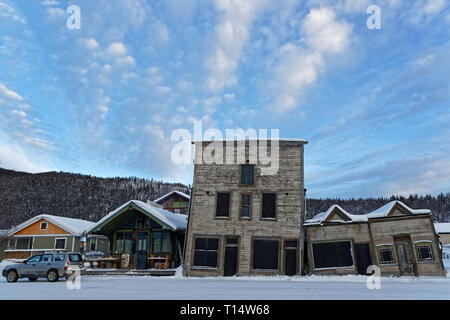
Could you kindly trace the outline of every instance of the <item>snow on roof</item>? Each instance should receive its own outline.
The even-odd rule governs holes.
[[[10,229],[7,235],[11,235],[19,231],[40,220],[45,220],[52,223],[61,228],[74,235],[78,236],[82,234],[88,229],[92,227],[96,223],[88,221],[79,219],[70,218],[52,215],[43,214],[34,217],[17,226]]]
[[[409,207],[400,201],[395,200],[390,202],[383,206],[367,214],[368,218],[374,218],[383,217],[387,216],[394,206],[397,204],[401,206],[412,214],[427,214],[431,213],[431,211],[427,209],[413,209]]]
[[[345,220],[338,221],[343,223],[356,222],[363,222],[367,221],[367,217],[364,215],[355,215],[351,214],[346,211],[341,207],[339,205],[333,204],[326,212],[322,212],[316,215],[312,218],[308,220],[307,220],[305,224],[319,224],[325,221],[329,216],[335,209],[339,210],[342,213],[349,218],[349,221],[343,221]]]
[[[175,190],[168,193],[157,199],[156,199],[152,201],[157,203],[162,200],[166,198],[175,193],[176,194],[189,200],[190,198],[190,196],[180,191]]]
[[[185,230],[187,226],[187,215],[174,213],[164,209],[158,208],[142,201],[136,200],[130,200],[113,211],[104,217],[88,230],[91,232],[106,221],[122,211],[126,207],[133,204],[141,209],[151,216],[162,222],[170,227],[174,230]]]
[[[397,204],[401,206],[412,214],[428,214],[432,212],[427,209],[412,209],[403,203],[399,201],[392,201],[369,213],[362,215],[357,215],[351,214],[346,211],[338,205],[333,205],[325,212],[321,212],[305,222],[306,225],[315,224],[319,224],[323,223],[334,210],[337,209],[346,216],[351,220],[347,221],[342,220],[338,222],[346,223],[357,222],[366,222],[372,218],[386,217],[395,205]],[[450,222],[449,224],[449,233],[450,231]]]
[[[434,223],[435,229],[438,234],[449,233],[450,233],[450,223]]]

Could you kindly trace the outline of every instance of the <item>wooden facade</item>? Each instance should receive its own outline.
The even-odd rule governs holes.
[[[139,269],[160,268],[165,269],[178,267],[182,260],[182,249],[184,241],[184,233],[187,221],[186,216],[170,212],[140,201],[132,200],[120,207],[98,222],[89,232],[90,235],[102,234],[108,237],[110,245],[111,258],[121,262],[117,266],[126,269]]]
[[[349,214],[338,206],[333,206],[327,213],[319,215],[305,223],[308,248],[308,263],[310,273],[323,275],[332,274],[366,274],[367,268],[371,265],[379,266],[382,276],[445,276],[445,271],[442,260],[442,255],[437,235],[434,228],[431,213],[426,210],[414,210],[397,201],[389,204],[385,214],[376,213],[358,216]]]
[[[258,151],[258,147],[246,140],[245,145],[245,156],[242,162],[234,164],[200,163],[198,157],[209,147],[209,142],[196,143],[196,161],[194,167],[194,176],[185,253],[184,274],[188,276],[207,276],[297,274],[302,273],[303,239],[302,227],[304,212],[304,189],[303,146],[306,142],[302,140],[279,141],[279,167],[277,173],[270,175],[261,174],[264,165],[259,162],[251,162],[250,154]],[[237,144],[231,149],[223,141],[223,160],[232,155],[235,159],[239,159]],[[268,151],[272,141],[268,140]]]
[[[189,206],[190,196],[179,191],[173,191],[153,201],[162,206],[163,209],[170,211],[175,213],[188,214]]]

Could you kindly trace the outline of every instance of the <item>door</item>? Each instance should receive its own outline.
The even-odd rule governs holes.
[[[36,264],[34,276],[39,277],[45,277],[47,273],[48,270],[52,267],[53,259],[53,254],[43,254],[41,260]]]
[[[232,276],[236,274],[237,272],[238,249],[238,238],[227,238],[226,241],[225,253],[224,264],[224,276]]]
[[[20,272],[19,272],[21,276],[25,276],[34,277],[36,272],[37,268],[38,265],[41,260],[42,256],[41,254],[33,256],[27,260],[26,261],[20,270]]]
[[[291,241],[285,241],[285,274],[289,276],[294,276],[297,272],[297,242],[298,241],[295,240]]]
[[[394,242],[400,271],[400,275],[411,276],[417,276],[417,268],[414,257],[411,240],[409,236],[401,236],[399,237],[394,237]]]
[[[366,275],[367,273],[367,268],[372,264],[370,251],[369,244],[355,244],[356,258],[358,273],[362,275]]]
[[[147,268],[148,247],[148,235],[142,235],[137,237],[136,242],[136,269],[142,270]]]

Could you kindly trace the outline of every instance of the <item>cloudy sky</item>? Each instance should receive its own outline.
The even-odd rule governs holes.
[[[185,128],[193,132],[193,120],[202,120],[203,128],[280,129],[280,137],[308,139],[305,149],[306,186],[310,196],[351,197],[399,194],[450,192],[450,6],[447,0],[343,0],[339,1],[315,0],[200,0],[76,0],[0,0],[0,167],[31,172],[58,170],[105,176],[136,176],[188,183],[192,181],[192,166],[175,166],[170,159],[173,129]],[[371,3],[381,8],[381,29],[367,29],[366,21],[370,15],[365,12]],[[66,25],[69,5],[77,5],[81,11],[81,29],[69,29]]]

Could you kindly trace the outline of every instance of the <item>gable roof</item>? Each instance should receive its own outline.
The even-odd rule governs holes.
[[[58,216],[52,215],[43,214],[34,217],[30,219],[19,225],[12,228],[8,231],[7,236],[10,236],[40,220],[45,220],[65,230],[71,234],[78,236],[80,235],[96,223],[84,220]]]
[[[105,216],[87,231],[88,233],[96,231],[101,227],[110,221],[115,217],[119,215],[127,210],[132,207],[156,220],[156,221],[174,231],[185,230],[187,225],[187,215],[181,214],[173,213],[167,210],[161,209],[139,200],[130,200]]]
[[[427,214],[431,213],[431,211],[427,209],[413,209],[409,207],[400,201],[395,200],[390,202],[379,208],[367,214],[366,215],[370,218],[374,218],[385,217],[387,216],[393,211],[394,207],[398,206],[412,214]]]
[[[432,212],[427,209],[412,209],[406,205],[399,201],[392,201],[369,213],[361,215],[357,215],[351,214],[346,211],[338,205],[333,205],[325,212],[320,213],[305,222],[305,225],[320,224],[326,222],[328,218],[332,215],[332,213],[337,211],[349,218],[348,221],[333,221],[343,223],[360,222],[366,222],[370,219],[376,218],[387,217],[396,206],[398,206],[412,214],[429,214]]]
[[[180,191],[175,190],[166,194],[161,197],[154,200],[152,201],[157,203],[169,197],[174,194],[176,194],[186,199],[186,200],[190,200],[190,196]]]

